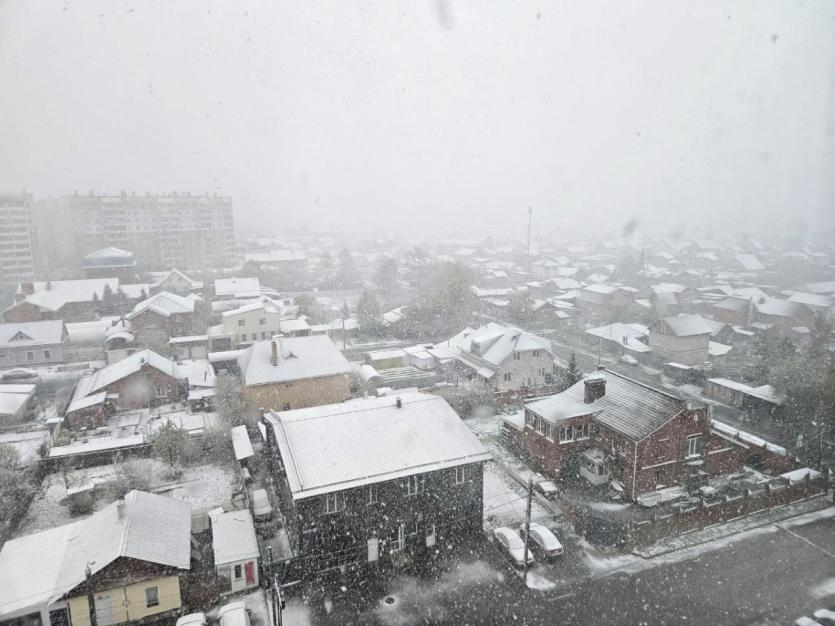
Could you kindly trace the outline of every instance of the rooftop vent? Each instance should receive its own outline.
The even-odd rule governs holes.
[[[590,404],[601,398],[605,395],[606,387],[606,378],[599,374],[592,374],[584,380],[584,403]]]

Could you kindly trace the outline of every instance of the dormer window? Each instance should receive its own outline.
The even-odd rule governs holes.
[[[25,333],[21,331],[19,331],[9,340],[12,341],[30,341],[33,339]]]

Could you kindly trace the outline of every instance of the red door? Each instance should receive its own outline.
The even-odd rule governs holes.
[[[245,581],[247,585],[254,584],[255,580],[254,573],[254,564],[251,560],[245,564]]]

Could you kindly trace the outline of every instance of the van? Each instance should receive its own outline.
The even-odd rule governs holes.
[[[248,613],[243,602],[240,601],[227,604],[220,608],[218,614],[219,626],[251,626]]]
[[[261,488],[262,489],[257,489],[252,492],[252,501],[253,517],[255,521],[270,521],[273,517],[273,510],[267,493],[265,489]]]

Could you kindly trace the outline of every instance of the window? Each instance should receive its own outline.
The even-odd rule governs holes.
[[[239,319],[237,322],[238,327],[244,327],[245,325],[245,320],[243,319]]]
[[[45,350],[44,349],[43,354],[45,360],[50,360],[51,356],[51,354],[49,350]]]
[[[240,564],[234,566],[234,578],[235,580],[239,580],[241,578],[242,574],[242,569]]]
[[[687,437],[687,457],[691,457],[700,456],[702,451],[702,444],[700,435],[692,435]]]
[[[291,407],[290,408],[290,403],[284,403],[282,409],[284,411],[289,411]]]
[[[330,514],[344,511],[345,507],[345,499],[343,493],[337,492],[338,493],[326,494],[325,499],[325,505],[326,513]]]
[[[467,474],[465,466],[458,466],[453,468],[454,474],[454,480],[455,484],[463,484],[466,480],[466,474]]]
[[[259,318],[259,325],[266,325],[266,318]]]
[[[555,428],[552,424],[548,423],[547,425],[546,423],[545,435],[547,439],[553,440],[554,438],[554,428]]]
[[[545,434],[545,427],[546,423],[544,419],[538,418],[537,422],[537,426],[536,430],[541,434]]]
[[[421,476],[414,475],[407,478],[406,486],[407,490],[407,495],[411,496],[422,492],[424,487],[424,478],[425,477]]]
[[[32,361],[34,360],[34,352],[30,351],[25,352],[27,356],[27,360]]]
[[[159,605],[159,591],[157,586],[145,588],[146,607],[154,607]]]
[[[263,339],[267,339],[268,337],[268,333],[265,331],[261,333],[261,338]]]
[[[504,373],[503,378],[504,381],[507,382],[511,381],[511,373]]]
[[[531,411],[526,411],[525,414],[526,420],[526,424],[532,428],[535,428],[536,418],[533,413],[529,412]]]
[[[156,389],[156,397],[159,398],[165,398],[167,395],[167,390],[165,386],[157,386]]]
[[[534,358],[538,358],[540,355],[540,351],[538,350],[534,350],[533,352],[533,356]]]
[[[378,499],[378,486],[374,484],[368,485],[367,494],[367,504],[370,505],[377,503]]]
[[[575,439],[588,439],[591,435],[591,424],[587,423],[575,427]]]
[[[521,360],[521,353],[517,352],[514,352],[513,355],[513,360]]]
[[[574,440],[573,433],[573,427],[571,426],[561,427],[559,432],[560,438],[560,443],[570,442]]]

